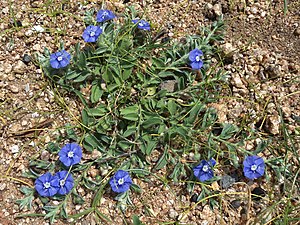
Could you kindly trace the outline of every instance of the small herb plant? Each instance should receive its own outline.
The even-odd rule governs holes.
[[[197,178],[202,182],[211,182],[219,178],[214,177],[213,168],[217,162],[211,158],[226,156],[215,149],[222,143],[227,147],[233,165],[238,166],[236,152],[238,145],[226,141],[240,130],[232,124],[223,124],[220,134],[215,135],[212,128],[217,120],[216,111],[208,105],[215,101],[226,81],[225,74],[211,58],[217,54],[216,44],[223,39],[223,31],[224,25],[221,19],[210,26],[200,29],[198,35],[190,35],[180,40],[166,41],[156,38],[152,28],[152,24],[129,6],[122,15],[115,15],[112,11],[101,9],[94,20],[89,11],[84,21],[88,22],[82,36],[86,46],[76,45],[67,51],[62,44],[59,52],[53,53],[46,49],[43,55],[38,56],[43,72],[52,84],[62,91],[66,91],[82,103],[81,122],[72,128],[67,127],[67,135],[59,137],[57,142],[48,143],[48,150],[54,154],[58,153],[59,161],[44,161],[36,159],[30,162],[31,166],[38,169],[29,171],[25,176],[36,179],[35,189],[23,188],[26,198],[18,201],[22,207],[30,207],[36,190],[47,214],[35,214],[50,218],[51,223],[58,217],[76,219],[93,212],[98,219],[110,220],[97,209],[103,192],[111,190],[118,194],[116,198],[124,211],[124,205],[131,202],[129,193],[131,189],[139,192],[139,187],[133,183],[131,177],[143,178],[167,166],[167,178],[173,182],[192,179],[193,183],[188,183],[188,190],[192,190]],[[67,215],[66,202],[71,201],[75,204],[83,204],[86,200],[77,193],[78,187],[89,189],[95,193],[89,208],[75,215]],[[108,174],[114,174],[109,180],[106,175],[92,179],[86,174],[91,166],[113,168]],[[247,178],[257,178],[258,174],[248,174],[254,171],[253,165],[260,166],[262,162],[257,160],[250,165],[247,159],[245,171]],[[88,158],[88,152],[98,151],[102,158],[82,160],[83,153]],[[189,153],[194,155],[191,162],[187,162],[186,157]],[[51,198],[59,201],[59,205],[51,205]],[[158,161],[151,160],[154,154],[159,155]],[[258,173],[263,175],[262,166]],[[72,143],[63,144],[72,139]],[[206,192],[201,195],[204,199]],[[197,165],[202,158],[201,164]]]

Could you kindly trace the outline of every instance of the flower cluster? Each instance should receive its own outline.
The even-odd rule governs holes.
[[[69,193],[72,189],[74,185],[74,181],[72,175],[66,171],[60,171],[53,175],[48,172],[40,176],[35,182],[35,188],[39,194],[40,195],[44,197],[50,197],[56,195],[54,194],[64,195]]]
[[[264,175],[265,165],[264,161],[261,157],[257,156],[247,156],[243,163],[244,167],[243,171],[246,178],[251,179],[251,180],[256,179]],[[215,166],[216,162],[215,160],[211,159],[209,161],[203,160],[200,163],[200,164],[193,168],[194,176],[202,182],[209,180],[214,177],[213,168]]]
[[[71,56],[69,53],[64,50],[51,54],[50,59],[50,64],[52,68],[57,69],[63,68],[67,66],[70,62]],[[96,42],[99,36],[102,34],[103,30],[101,26],[90,25],[88,26],[87,26],[82,35],[83,40],[88,43],[91,42]],[[113,12],[109,10],[108,10],[103,9],[99,10],[96,17],[96,21],[100,23],[104,23],[105,22],[113,19],[117,17],[116,16]],[[150,24],[144,20],[140,19],[135,19],[131,22],[135,24],[138,23],[137,27],[142,30],[146,30],[149,31],[150,29]]]
[[[66,195],[71,191],[74,186],[74,180],[71,173],[65,170],[57,172],[53,175],[49,172],[45,173],[35,180],[35,188],[39,195],[45,197],[49,197],[53,196],[57,194],[62,195]],[[82,150],[80,146],[76,143],[68,143],[62,147],[58,154],[59,156],[59,160],[67,167],[72,166],[79,163],[81,159],[82,155]],[[132,181],[130,177],[129,173],[123,170],[118,170],[115,174],[110,180],[109,182],[113,191],[117,193],[122,193],[127,191],[130,187],[132,185]]]
[[[72,189],[74,185],[74,180],[71,173],[65,170],[60,171],[53,175],[48,172],[40,176],[35,182],[35,188],[40,195],[46,197],[50,197],[56,194],[65,195],[69,193]],[[80,146],[76,143],[69,143],[62,147],[59,153],[59,159],[64,165],[68,167],[76,164],[80,162],[82,155],[82,151]]]

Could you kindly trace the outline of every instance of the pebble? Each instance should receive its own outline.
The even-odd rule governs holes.
[[[178,214],[175,210],[171,208],[169,211],[169,217],[173,219],[176,219],[178,215]]]
[[[300,36],[300,28],[298,28],[294,30],[294,35],[296,36]]]
[[[0,183],[0,191],[2,191],[6,188],[6,184],[4,183]]]
[[[4,71],[4,73],[8,74],[11,73],[12,69],[12,67],[11,63],[6,63],[3,65]]]
[[[11,92],[16,94],[17,93],[19,92],[19,88],[14,85],[11,85],[10,88]]]
[[[44,32],[45,29],[39,25],[35,25],[37,26],[33,26],[32,30],[38,32]]]
[[[230,201],[232,202],[230,203],[232,207],[236,209],[240,207],[241,205],[241,201],[239,200],[232,200],[234,201]]]
[[[18,61],[16,65],[14,66],[13,70],[15,73],[22,74],[24,73],[26,67],[26,63],[25,65],[22,61]]]
[[[214,12],[217,16],[221,16],[222,14],[222,8],[221,4],[215,4],[213,7]]]
[[[48,151],[44,150],[41,152],[41,156],[40,156],[42,160],[47,161],[50,159],[50,153]]]
[[[20,152],[19,151],[19,146],[17,145],[13,145],[13,147],[12,145],[10,149],[13,154],[16,153]]]
[[[224,177],[223,175],[220,182],[222,187],[222,188],[226,189],[230,187],[231,185],[235,183],[235,179],[228,175],[224,175]]]

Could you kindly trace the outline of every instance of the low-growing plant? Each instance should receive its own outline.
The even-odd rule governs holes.
[[[60,92],[66,92],[83,106],[80,123],[66,127],[67,135],[58,137],[57,141],[48,144],[48,150],[54,154],[58,153],[59,161],[46,161],[35,159],[30,162],[30,170],[24,175],[36,179],[35,186],[43,205],[46,214],[34,214],[38,216],[44,216],[52,222],[58,217],[76,219],[93,212],[96,218],[109,221],[109,218],[100,212],[97,207],[103,194],[108,188],[108,183],[114,192],[119,193],[116,197],[123,211],[130,202],[129,189],[140,191],[138,186],[132,182],[131,176],[145,178],[156,171],[167,167],[165,182],[192,179],[187,185],[190,192],[196,182],[193,174],[202,182],[211,182],[217,180],[213,172],[213,167],[217,162],[211,158],[227,157],[234,166],[239,167],[237,152],[240,144],[227,141],[240,130],[232,124],[221,124],[217,134],[213,128],[217,121],[217,115],[215,109],[209,106],[219,96],[226,79],[226,75],[217,63],[211,61],[217,53],[216,43],[223,40],[224,23],[221,18],[209,27],[199,28],[199,34],[189,35],[179,40],[165,41],[156,37],[151,27],[151,23],[141,18],[134,8],[128,7],[123,14],[117,16],[109,10],[99,10],[95,21],[92,17],[93,13],[88,12],[85,20],[87,24],[82,37],[85,42],[85,47],[78,43],[67,52],[62,43],[57,53],[52,53],[47,49],[38,58],[44,74],[53,86]],[[81,205],[86,200],[76,192],[79,186],[95,192],[94,197],[89,207],[78,214],[68,215],[66,208],[68,200]],[[86,173],[92,166],[110,168],[108,175],[115,173],[109,180],[105,174],[92,179]],[[21,207],[30,207],[35,193],[34,189],[22,188],[26,198],[18,201]],[[255,170],[254,165],[248,163],[247,176],[253,179],[258,177]],[[88,155],[94,151],[98,151],[102,158],[82,160],[82,154]],[[203,192],[199,195],[203,199],[211,192],[203,186]],[[51,198],[60,201],[58,205],[51,205]],[[227,146],[225,151],[218,151],[220,144]],[[193,154],[192,160],[188,163],[186,156]],[[158,160],[152,160],[153,155],[159,155]],[[135,223],[139,223],[138,217],[134,217]],[[258,173],[263,174],[262,167]],[[202,159],[201,164],[196,165]]]

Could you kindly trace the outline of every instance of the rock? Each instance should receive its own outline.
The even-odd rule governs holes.
[[[230,43],[228,42],[220,46],[221,50],[221,54],[224,59],[224,62],[228,64],[232,64],[234,61],[234,56],[237,51],[237,49]]]
[[[226,189],[230,187],[231,185],[235,183],[235,179],[228,175],[223,175],[225,176],[222,176],[220,183],[222,187],[222,188]]]
[[[12,145],[10,149],[13,154],[14,154],[19,152],[19,146],[17,145],[13,145],[13,147]]]
[[[167,81],[162,81],[164,82],[160,84],[160,89],[162,90],[166,90],[171,93],[175,91],[177,87],[177,81],[175,80],[165,80]]]
[[[239,200],[232,200],[234,201],[230,201],[232,202],[230,203],[232,207],[236,209],[240,207],[241,205],[241,201]]]
[[[271,132],[269,133],[276,135],[274,134],[279,134],[280,130],[279,127],[280,129],[280,118],[277,114],[277,116],[273,115],[274,116],[269,116],[266,121],[265,127],[266,131]]]
[[[11,63],[6,63],[3,65],[4,69],[4,73],[7,74],[11,73],[12,69],[12,67]]]
[[[38,32],[44,32],[45,29],[39,25],[35,25],[37,26],[33,26],[32,30]]]
[[[22,74],[24,73],[26,66],[22,61],[18,61],[18,63],[14,66],[13,70],[15,73]]]
[[[221,4],[216,4],[213,6],[213,10],[216,15],[217,16],[221,16],[222,14],[222,8]]]
[[[280,70],[278,66],[276,65],[269,65],[264,71],[268,76],[268,78],[276,78],[280,76]]]
[[[16,85],[11,85],[10,87],[10,91],[13,93],[18,93],[19,91],[18,87],[14,86]]]
[[[233,74],[232,75],[232,83],[235,87],[239,88],[246,89],[246,88],[243,83],[241,79],[239,74],[235,73]]]
[[[295,32],[293,32],[295,36],[300,36],[300,28],[298,28],[293,31]]]
[[[169,217],[173,219],[176,219],[178,215],[178,214],[175,210],[171,208],[169,211]]]
[[[41,156],[40,156],[42,160],[47,161],[50,159],[50,153],[48,151],[44,150],[41,152]]]
[[[31,62],[32,59],[30,55],[26,54],[24,54],[22,58],[23,63],[27,64],[26,65]]]

